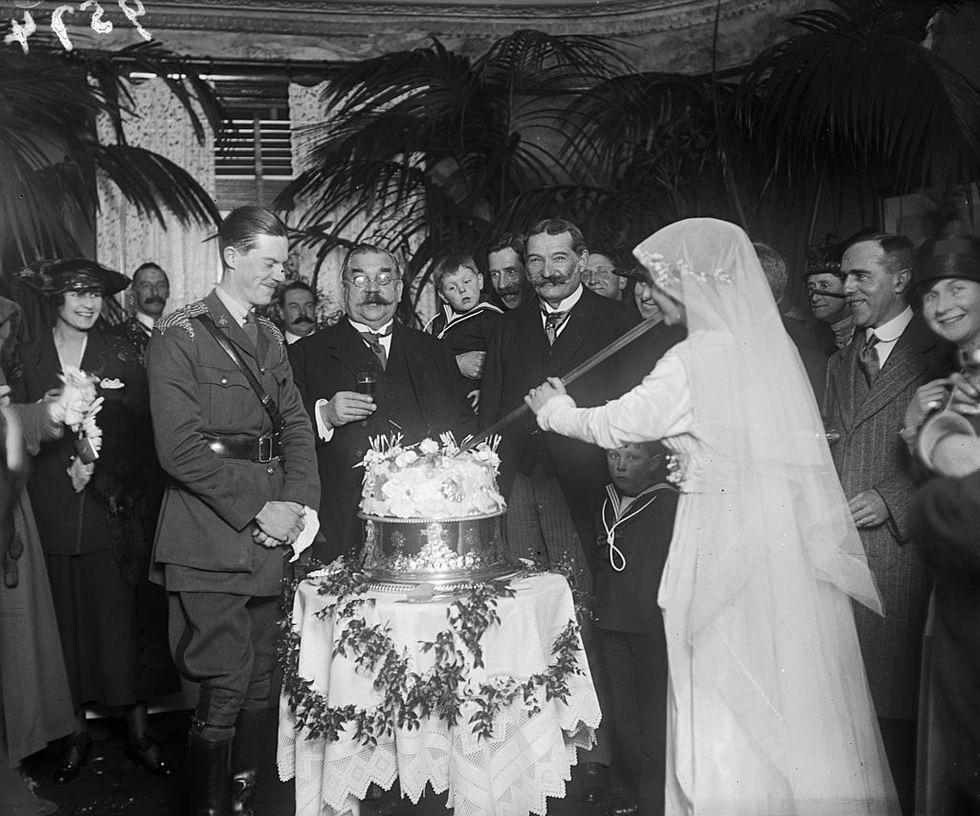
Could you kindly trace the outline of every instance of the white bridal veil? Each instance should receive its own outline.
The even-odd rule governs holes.
[[[709,333],[712,340],[691,356],[688,374],[695,415],[707,438],[727,439],[727,445],[706,468],[708,479],[728,484],[745,501],[728,532],[730,539],[713,564],[700,564],[699,609],[692,610],[694,629],[738,591],[755,560],[752,547],[780,545],[778,538],[798,532],[816,576],[835,585],[866,606],[880,612],[880,602],[833,463],[811,387],[798,354],[784,328],[763,271],[749,238],[738,226],[714,219],[700,218],[678,222],[659,231],[635,248],[635,255],[650,271],[656,284],[686,305],[689,334]],[[779,530],[779,518],[794,523],[797,531]],[[769,541],[758,540],[759,525],[769,530]]]

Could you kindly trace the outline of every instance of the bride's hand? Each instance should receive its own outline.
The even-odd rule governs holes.
[[[536,415],[537,415],[547,402],[556,397],[564,395],[567,393],[562,381],[558,378],[554,377],[549,377],[545,383],[531,390],[525,398],[525,402]]]

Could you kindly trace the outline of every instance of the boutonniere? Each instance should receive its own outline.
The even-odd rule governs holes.
[[[100,388],[106,390],[115,390],[124,388],[124,383],[120,380],[116,378],[103,378],[99,384]]]

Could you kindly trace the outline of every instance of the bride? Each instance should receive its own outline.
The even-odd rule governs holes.
[[[786,334],[753,247],[743,231],[730,223],[705,218],[680,221],[655,233],[636,248],[668,322],[687,324],[688,338],[669,351],[637,388],[605,406],[579,410],[556,378],[534,389],[526,399],[542,428],[612,448],[631,442],[659,439],[676,455],[681,494],[671,547],[657,599],[664,612],[669,661],[666,812],[670,816],[841,816],[898,814],[899,810],[870,697],[850,607],[851,598],[880,613],[880,603],[830,455],[813,394],[798,356]]]

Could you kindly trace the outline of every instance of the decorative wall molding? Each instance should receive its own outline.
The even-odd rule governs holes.
[[[709,70],[716,12],[721,16],[717,61],[721,68],[742,63],[787,31],[784,18],[804,8],[822,4],[822,0],[719,0],[668,0],[537,0],[531,3],[478,0],[435,2],[431,0],[331,0],[314,4],[298,0],[144,0],[147,13],[141,20],[154,37],[178,52],[200,57],[346,61],[424,45],[435,35],[459,52],[481,53],[487,41],[522,28],[534,28],[557,34],[590,34],[618,38],[639,69],[703,71]],[[136,34],[122,19],[112,34],[99,37],[95,47],[117,47],[135,41]],[[51,12],[58,2],[43,0],[34,9],[35,18]],[[121,17],[113,2],[103,0],[107,18]],[[72,38],[87,36],[85,27],[69,25]],[[0,11],[12,10],[12,0],[0,0]]]
[[[718,5],[716,0],[571,0],[537,3],[503,2],[434,3],[430,2],[355,2],[351,0],[336,0],[313,5],[302,0],[211,0],[202,3],[155,1],[148,9],[145,23],[170,30],[197,29],[228,31],[254,31],[257,17],[266,31],[284,34],[317,34],[368,33],[362,26],[383,26],[387,23],[446,24],[453,31],[471,30],[495,37],[498,32],[489,30],[531,26],[548,30],[555,26],[570,28],[579,26],[592,32],[598,24],[610,34],[636,35],[649,31],[677,30],[713,23]],[[723,21],[764,10],[780,14],[794,4],[785,0],[722,0],[720,14]]]

